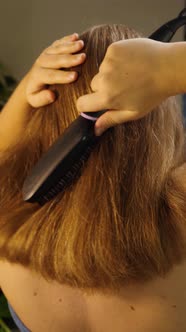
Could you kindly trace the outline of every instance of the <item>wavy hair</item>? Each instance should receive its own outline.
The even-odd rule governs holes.
[[[104,292],[108,290],[117,291],[131,283],[140,284],[168,274],[176,264],[182,263],[186,257],[186,168],[185,135],[182,112],[174,97],[169,97],[143,118],[118,125],[104,135],[100,143],[91,154],[82,171],[81,177],[63,193],[59,193],[53,200],[41,207],[37,203],[33,204],[23,201],[21,191],[24,180],[30,170],[49,147],[79,115],[76,106],[77,97],[91,92],[90,82],[98,71],[107,49],[110,44],[121,39],[138,38],[143,36],[134,30],[121,24],[106,24],[95,26],[84,32],[79,37],[85,41],[86,63],[75,68],[79,73],[78,81],[68,84],[51,86],[58,94],[58,99],[52,104],[33,111],[32,116],[22,136],[18,138],[15,144],[1,152],[0,165],[0,259],[19,264],[37,273],[48,281],[53,281],[81,289],[85,292]]]

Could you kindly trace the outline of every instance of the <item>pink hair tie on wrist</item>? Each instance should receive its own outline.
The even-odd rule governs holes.
[[[101,110],[103,111],[93,112],[87,112],[89,113],[85,112],[81,112],[80,115],[85,118],[89,120],[96,121],[100,116],[106,112],[108,111],[106,110]]]
[[[97,119],[97,117],[95,117],[88,115],[87,114],[82,112],[83,113],[80,113],[81,116],[89,120],[91,120],[96,121]]]

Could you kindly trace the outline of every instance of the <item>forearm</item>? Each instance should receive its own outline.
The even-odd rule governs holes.
[[[1,111],[0,116],[0,131],[1,145],[8,145],[20,134],[27,124],[32,115],[32,111],[33,107],[27,102],[26,93],[26,86],[29,72],[21,81]]]
[[[165,83],[165,87],[167,90],[169,96],[171,96],[179,94],[186,93],[186,42],[176,42],[174,43],[170,43],[166,45],[165,51],[165,55],[163,60],[164,64],[164,73],[163,75]]]

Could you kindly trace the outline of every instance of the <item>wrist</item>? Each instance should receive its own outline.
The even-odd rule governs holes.
[[[22,99],[25,104],[25,108],[26,107],[29,109],[33,109],[33,106],[31,105],[30,104],[28,101],[26,92],[28,83],[30,76],[30,72],[28,72],[21,81],[20,84],[20,92],[22,89]]]
[[[186,63],[186,43],[184,42],[177,42],[173,43],[166,43],[162,55],[162,77],[164,89],[167,91],[167,97],[172,96],[179,94],[181,94],[186,92],[186,69],[185,71]]]
[[[1,112],[1,114],[6,113],[12,112],[13,105],[14,106],[18,106],[19,103],[20,107],[16,107],[17,110],[14,111],[14,114],[20,111],[21,112],[27,110],[33,109],[33,108],[28,102],[26,94],[26,90],[27,84],[29,77],[29,72],[28,72],[21,81],[20,81],[15,89],[7,102]],[[11,108],[8,106],[11,105]]]

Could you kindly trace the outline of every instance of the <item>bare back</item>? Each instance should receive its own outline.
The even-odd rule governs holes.
[[[164,279],[159,279],[142,287],[130,287],[126,289],[122,289],[120,296],[113,295],[105,296],[97,294],[93,296],[87,296],[80,291],[54,282],[48,283],[42,278],[19,265],[1,261],[0,264],[0,284],[3,292],[18,316],[27,327],[29,329],[34,332],[63,332],[124,332],[186,332],[186,262],[178,266]]]

